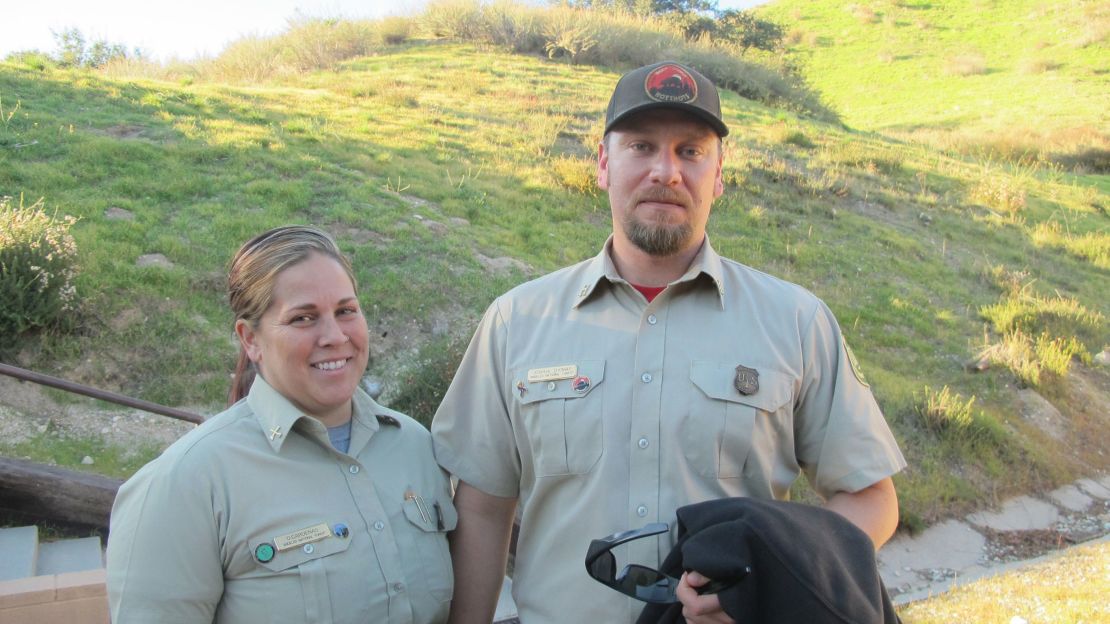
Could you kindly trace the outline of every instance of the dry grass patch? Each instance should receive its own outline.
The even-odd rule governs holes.
[[[1105,599],[1110,593],[1110,542],[1102,541],[1072,548],[1060,555],[1016,571],[971,583],[927,600],[910,604],[900,609],[899,614],[905,624],[948,624],[954,622],[1034,622],[1038,624],[1069,624],[1110,621],[1110,602]]]
[[[1040,74],[1059,69],[1062,65],[1058,62],[1050,59],[1040,58],[1030,58],[1022,61],[1019,66],[1020,73],[1031,75]]]
[[[956,76],[968,76],[985,74],[987,70],[986,61],[982,54],[976,53],[965,53],[948,58],[945,63],[944,71],[947,75]]]
[[[879,22],[879,16],[873,8],[866,5],[850,4],[845,8],[849,12],[860,22],[864,24],[873,24]]]

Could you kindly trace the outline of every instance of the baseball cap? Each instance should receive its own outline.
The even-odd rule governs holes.
[[[669,108],[684,111],[696,116],[712,127],[721,138],[730,132],[721,118],[720,101],[718,91],[712,82],[694,69],[672,61],[665,61],[633,70],[623,75],[618,82],[610,99],[606,115],[605,132],[609,132],[615,124],[636,113],[650,109]]]

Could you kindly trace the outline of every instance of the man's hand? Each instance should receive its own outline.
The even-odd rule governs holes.
[[[735,624],[733,620],[723,611],[717,594],[698,595],[695,589],[707,583],[711,580],[695,571],[683,573],[676,591],[676,596],[683,605],[682,615],[689,624]]]

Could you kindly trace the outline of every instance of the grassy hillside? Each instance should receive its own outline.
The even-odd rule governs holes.
[[[808,80],[847,124],[857,128],[905,133],[941,144],[975,148],[1002,156],[1043,153],[1067,164],[1097,165],[1106,174],[1110,165],[1110,90],[1106,87],[1110,64],[1110,4],[1103,0],[930,0],[875,0],[850,3],[832,0],[777,0],[759,9],[760,14],[783,25],[790,43],[790,56]]]
[[[375,344],[371,372],[385,381],[387,401],[427,420],[463,340],[489,300],[515,283],[594,254],[610,230],[607,200],[592,184],[604,105],[622,68],[579,65],[471,42],[407,37],[324,69],[289,72],[254,81],[163,80],[0,63],[0,194],[43,200],[47,210],[80,218],[73,230],[82,257],[78,288],[84,301],[79,332],[30,334],[2,355],[5,361],[156,401],[218,410],[233,362],[234,348],[222,288],[224,266],[240,241],[268,227],[289,222],[315,223],[333,231],[354,259]],[[1053,163],[976,160],[878,134],[852,130],[724,92],[723,109],[733,132],[726,142],[726,194],[716,205],[708,230],[719,252],[810,288],[833,307],[912,466],[897,478],[907,524],[914,526],[1029,487],[1044,486],[1109,466],[1101,448],[1107,413],[1085,388],[1110,388],[1110,375],[1089,363],[1109,343],[1110,241],[1106,175],[1078,176]],[[1032,386],[1070,419],[1059,438],[1021,417],[1019,386]],[[989,370],[970,374],[963,365],[986,351]]]

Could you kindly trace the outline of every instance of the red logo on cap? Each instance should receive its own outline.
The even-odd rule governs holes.
[[[649,73],[645,80],[645,90],[649,97],[657,101],[664,102],[689,103],[694,101],[697,96],[697,85],[693,77],[684,69],[676,65],[667,64],[657,68]]]

